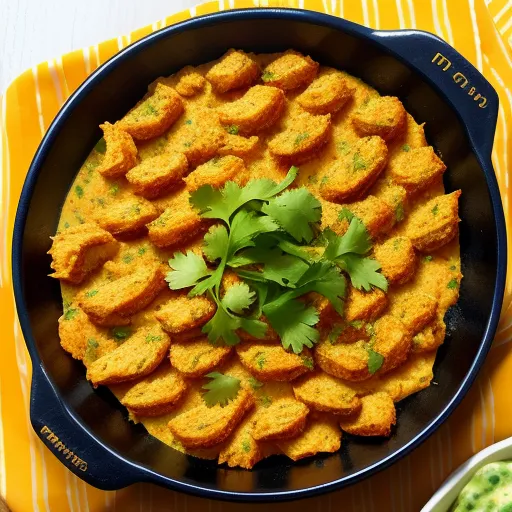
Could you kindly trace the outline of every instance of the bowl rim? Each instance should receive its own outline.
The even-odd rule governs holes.
[[[18,204],[14,226],[12,244],[12,272],[14,293],[18,317],[33,366],[42,370],[33,374],[33,384],[36,376],[47,380],[62,403],[63,409],[72,420],[99,445],[117,457],[125,465],[135,467],[139,473],[139,480],[160,484],[173,490],[194,494],[201,497],[249,502],[282,501],[308,497],[339,489],[358,482],[388,467],[402,458],[433,434],[454,410],[466,394],[476,377],[490,348],[498,323],[504,294],[506,270],[506,237],[504,216],[500,193],[489,155],[483,156],[470,136],[465,121],[460,120],[467,133],[469,143],[484,172],[491,201],[497,233],[497,271],[490,315],[475,358],[454,395],[438,415],[405,445],[378,461],[354,473],[322,484],[288,491],[250,492],[231,491],[209,488],[199,484],[191,484],[165,476],[154,471],[149,467],[125,457],[96,437],[60,397],[38,354],[24,298],[22,272],[22,256],[23,236],[33,190],[45,159],[61,129],[83,97],[115,67],[143,49],[176,33],[233,20],[249,21],[253,19],[279,19],[303,22],[326,27],[368,40],[404,63],[427,82],[452,105],[455,113],[461,118],[460,113],[444,91],[413,62],[406,60],[375,35],[385,33],[389,36],[405,33],[424,35],[437,40],[441,46],[456,52],[448,43],[428,32],[415,30],[377,31],[335,16],[307,10],[284,8],[251,8],[229,10],[195,17],[161,29],[142,38],[115,55],[93,72],[66,101],[47,130],[37,150],[27,173]],[[83,474],[76,474],[83,478]]]

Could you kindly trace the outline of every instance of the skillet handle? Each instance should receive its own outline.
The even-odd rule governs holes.
[[[61,462],[77,476],[92,486],[105,490],[116,490],[141,480],[141,468],[132,468],[129,463],[121,459],[114,452],[94,438],[69,414],[43,370],[40,366],[34,366],[32,379],[30,409],[30,415],[32,426],[40,439]]]
[[[489,162],[491,155],[498,113],[499,100],[496,91],[478,70],[466,59],[446,42],[430,33],[413,30],[405,31],[376,31],[372,34],[379,43],[384,45],[393,52],[399,58],[416,67],[419,72],[433,81],[448,101],[452,103],[466,127],[473,146],[483,162]]]

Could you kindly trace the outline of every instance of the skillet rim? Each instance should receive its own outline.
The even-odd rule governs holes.
[[[404,57],[385,43],[397,35],[409,34],[415,36],[433,38],[440,46],[464,58],[443,40],[427,32],[415,30],[376,31],[337,17],[312,11],[283,8],[259,8],[230,10],[193,18],[159,30],[134,43],[114,56],[90,75],[65,103],[48,129],[37,150],[28,171],[22,190],[14,224],[12,248],[12,278],[17,311],[25,342],[33,364],[32,395],[39,382],[43,379],[52,390],[63,412],[69,416],[62,421],[74,422],[74,431],[82,431],[88,441],[96,443],[117,460],[120,469],[132,468],[132,475],[119,488],[137,481],[153,482],[175,490],[193,494],[201,497],[246,502],[282,501],[309,497],[348,486],[390,466],[409,453],[431,435],[450,415],[466,394],[477,375],[491,346],[498,323],[504,294],[507,262],[505,220],[498,186],[489,155],[475,143],[468,125],[451,99],[454,93],[440,88],[435,81],[410,60]],[[483,170],[492,205],[497,237],[497,269],[491,311],[484,334],[474,361],[452,398],[434,420],[405,445],[379,461],[352,474],[323,484],[291,491],[251,492],[226,491],[204,487],[200,484],[193,485],[164,476],[117,453],[91,432],[60,397],[50,377],[46,372],[37,351],[24,299],[22,270],[23,236],[33,190],[36,185],[40,170],[55,139],[80,100],[115,67],[143,49],[175,33],[231,20],[243,20],[247,22],[256,18],[290,20],[325,26],[371,42],[404,63],[427,82],[452,105],[467,133],[469,144]],[[489,127],[493,135],[496,123],[495,117]],[[34,425],[34,408],[31,406],[31,420]],[[489,85],[495,96],[495,107],[497,110],[497,96],[493,88]],[[87,481],[88,475],[75,473]],[[383,41],[380,37],[383,33],[387,36]]]

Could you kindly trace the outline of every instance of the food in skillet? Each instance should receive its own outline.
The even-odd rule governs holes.
[[[342,71],[324,67],[296,52],[260,56],[232,50],[215,62],[184,70],[150,84],[147,95],[120,121],[102,124],[103,136],[81,168],[64,205],[58,230],[51,248],[53,276],[61,280],[64,309],[58,328],[63,348],[85,364],[92,386],[107,385],[129,411],[131,420],[142,422],[151,434],[180,451],[248,469],[267,456],[282,453],[294,460],[320,453],[339,450],[342,432],[362,436],[390,436],[396,422],[395,403],[430,385],[436,351],[445,339],[444,313],[457,301],[461,277],[458,241],[458,191],[445,195],[441,177],[446,167],[426,141],[422,130],[395,97],[382,97],[368,85]]]

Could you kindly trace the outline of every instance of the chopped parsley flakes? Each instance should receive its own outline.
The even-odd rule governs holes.
[[[459,285],[458,281],[455,277],[448,282],[447,287],[449,289],[456,289]]]
[[[356,152],[353,157],[353,167],[354,171],[358,171],[366,169],[367,166],[365,161],[364,160],[358,152]]]

